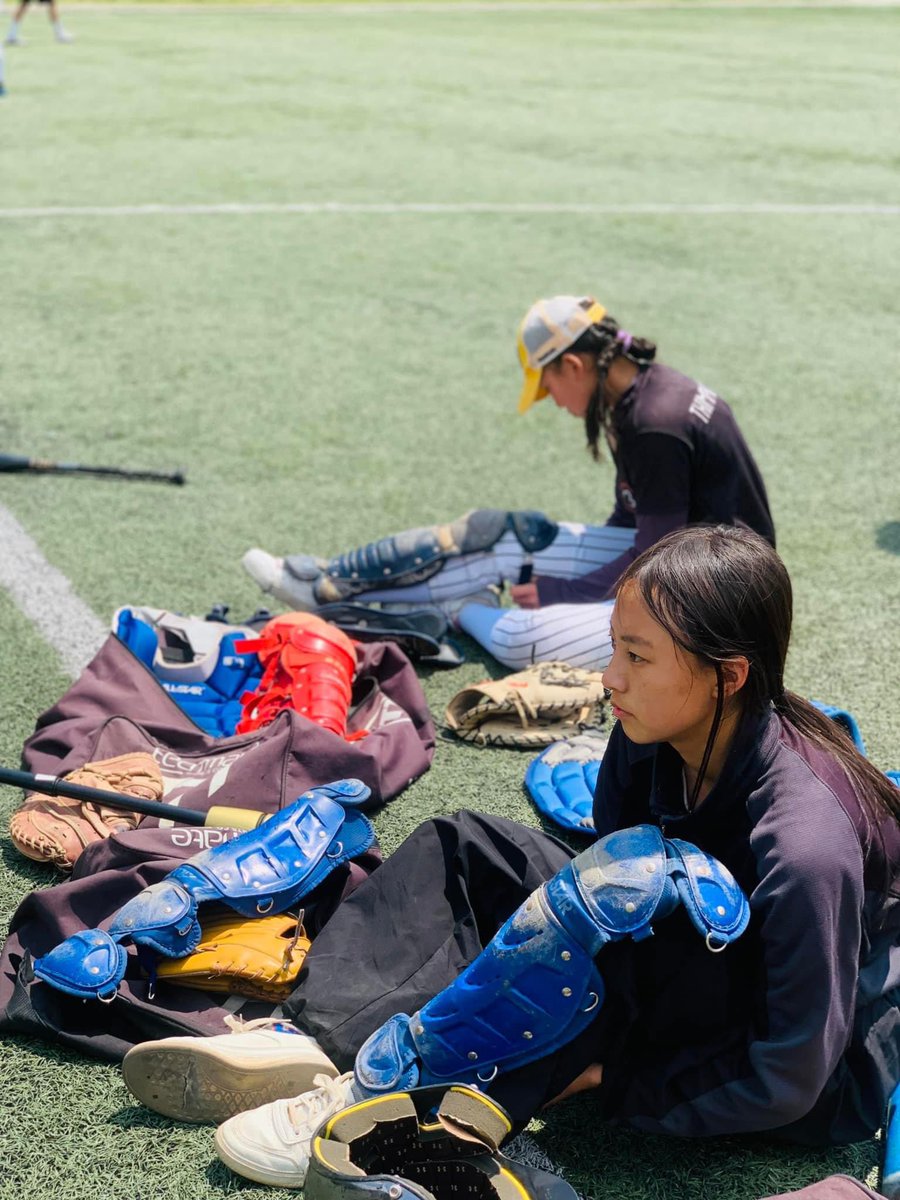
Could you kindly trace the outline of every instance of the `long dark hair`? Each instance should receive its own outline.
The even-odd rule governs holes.
[[[595,460],[600,459],[599,438],[609,421],[609,410],[604,395],[607,374],[612,363],[619,356],[625,357],[643,371],[654,361],[657,346],[649,340],[637,337],[621,329],[616,319],[608,314],[593,325],[570,347],[568,352],[590,355],[595,361],[598,375],[597,384],[589,402],[585,417],[585,428],[588,449]]]
[[[749,673],[739,695],[743,715],[760,716],[770,705],[811,742],[839,760],[867,814],[876,823],[886,815],[900,820],[900,790],[859,752],[843,728],[799,695],[785,690],[783,679],[792,621],[792,586],[784,563],[766,540],[748,529],[724,526],[691,526],[669,534],[634,560],[620,577],[616,591],[633,582],[650,613],[681,648],[715,669],[719,683],[717,705],[702,764],[688,806],[695,805],[722,717],[724,687],[723,662],[741,655],[749,661]]]

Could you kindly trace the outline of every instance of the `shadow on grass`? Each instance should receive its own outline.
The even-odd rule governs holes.
[[[876,545],[881,549],[896,555],[900,555],[900,521],[891,521],[883,524],[876,529]]]
[[[466,666],[476,665],[482,670],[483,676],[497,679],[511,673],[512,668],[504,666],[476,641],[460,630],[453,630],[451,636],[453,642],[464,655]],[[417,672],[422,680],[445,676],[451,677],[458,668],[433,666],[425,662],[415,663]]]
[[[833,1174],[847,1174],[864,1182],[877,1167],[879,1144],[875,1139],[852,1146],[817,1149],[789,1145],[759,1136],[694,1140],[664,1137],[604,1126],[591,1119],[592,1100],[586,1098],[560,1106],[536,1128],[529,1126],[529,1133],[585,1200],[749,1200],[801,1188]]]
[[[123,1129],[132,1129],[139,1128],[157,1130],[165,1130],[176,1129],[189,1130],[203,1129],[212,1130],[215,1125],[180,1121],[158,1113],[139,1104],[121,1109],[108,1118],[108,1124]]]
[[[26,891],[36,890],[48,887],[68,877],[51,864],[42,864],[21,854],[8,836],[0,839],[0,861],[14,879],[24,885]]]

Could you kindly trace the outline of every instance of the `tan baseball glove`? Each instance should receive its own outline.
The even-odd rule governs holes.
[[[66,872],[70,871],[81,852],[90,843],[104,839],[116,832],[135,829],[142,815],[131,810],[119,810],[63,797],[51,797],[32,792],[12,817],[10,823],[10,837],[17,850],[26,857],[41,862],[49,862]],[[78,785],[102,789],[151,800],[162,800],[163,780],[155,760],[147,752],[134,752],[88,763],[62,777]]]
[[[259,918],[246,918],[232,912],[219,914],[203,921],[201,942],[193,953],[184,958],[159,960],[156,973],[160,980],[217,993],[230,993],[279,1003],[290,995],[311,944],[302,927],[302,918],[288,914]]]
[[[480,745],[529,748],[542,747],[574,736],[586,728],[602,725],[607,715],[601,673],[574,667],[564,661],[538,663],[522,671],[497,680],[486,680],[462,689],[450,700],[445,717],[447,726],[460,738]]]

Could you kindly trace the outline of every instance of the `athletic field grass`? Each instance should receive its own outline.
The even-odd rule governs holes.
[[[896,396],[900,200],[897,133],[900,16],[895,8],[556,9],[546,5],[197,11],[65,9],[75,45],[58,47],[37,4],[22,27],[28,46],[6,50],[8,95],[0,103],[0,452],[189,472],[184,489],[97,479],[0,475],[0,632],[0,761],[13,767],[37,716],[68,686],[77,652],[59,658],[60,629],[88,645],[122,602],[203,613],[216,601],[245,618],[261,599],[238,565],[246,547],[331,552],[394,529],[454,516],[472,506],[537,507],[563,518],[603,521],[611,505],[612,468],[589,461],[579,426],[547,404],[518,419],[514,327],[533,298],[562,291],[595,292],[627,326],[659,341],[661,358],[719,390],[734,407],[768,481],[782,551],[796,586],[796,623],[788,686],[853,711],[879,768],[900,767],[897,666],[900,656],[900,540]],[[241,1184],[215,1158],[209,1129],[177,1125],[133,1104],[115,1068],[35,1040],[0,1042],[0,1199],[189,1200],[282,1194]],[[824,1154],[774,1147],[756,1138],[695,1145],[599,1128],[589,1099],[564,1106],[531,1129],[535,1141],[585,1196],[605,1200],[751,1200],[840,1171],[871,1180],[877,1142]],[[432,771],[376,817],[388,851],[424,816],[470,806],[537,823],[520,784],[529,755],[463,747],[440,738]],[[54,873],[22,860],[5,839],[0,870],[4,921],[30,888],[52,885]],[[471,646],[466,666],[423,678],[436,719],[453,691],[493,669]],[[71,591],[30,589],[22,538],[71,583]],[[2,791],[4,823],[19,797]]]

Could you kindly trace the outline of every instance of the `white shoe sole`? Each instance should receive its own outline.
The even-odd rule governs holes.
[[[204,1038],[185,1038],[185,1044],[145,1042],[131,1048],[123,1062],[123,1075],[126,1086],[137,1099],[148,1108],[179,1121],[194,1123],[221,1123],[234,1115],[280,1099],[293,1097],[314,1088],[314,1076],[324,1074],[334,1077],[340,1072],[323,1053],[311,1054],[303,1061],[286,1062],[284,1054],[275,1052],[239,1063],[222,1047],[204,1044]]]

